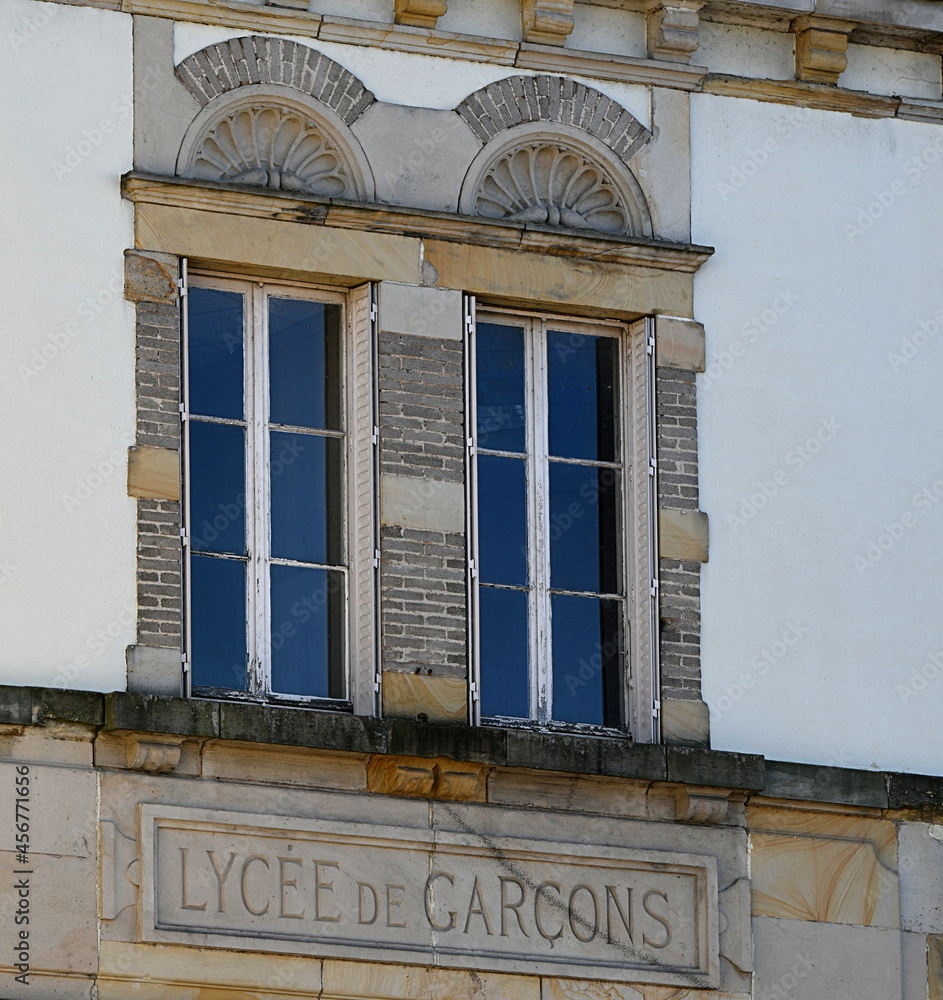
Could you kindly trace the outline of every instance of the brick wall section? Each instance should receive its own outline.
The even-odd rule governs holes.
[[[463,534],[449,534],[390,526],[381,528],[383,600],[382,604],[383,668],[443,676],[464,677],[466,666],[465,603],[465,539]]]
[[[178,501],[138,499],[137,593],[138,613],[138,644],[180,648],[182,640],[181,513]],[[178,449],[180,445],[179,401],[180,397],[180,340],[178,308],[174,302],[137,302],[136,349],[137,420],[137,445],[142,446]]]
[[[695,372],[659,367],[656,380],[657,446],[660,507],[697,510],[699,501],[697,451],[696,378]],[[700,562],[662,559],[659,563],[661,618],[660,656],[663,697],[694,700],[701,699],[700,676]]]
[[[460,342],[427,337],[384,333],[380,336],[379,359],[379,388],[381,431],[381,472],[462,483],[464,477],[463,416],[464,397],[463,378],[463,349]]]
[[[381,615],[383,668],[443,676],[464,676],[466,667],[465,536],[393,526],[381,527]],[[381,473],[461,484],[464,480],[464,423],[463,346],[460,341],[381,332],[379,349],[380,453]]]

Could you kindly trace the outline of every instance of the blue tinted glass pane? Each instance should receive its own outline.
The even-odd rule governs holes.
[[[341,367],[340,306],[295,299],[271,298],[269,304],[270,421],[274,423],[323,429],[341,430]]]
[[[553,719],[558,721],[602,725],[617,727],[623,725],[621,601],[563,595],[551,595],[552,637]]]
[[[618,389],[618,339],[586,336],[582,334],[550,331],[548,335],[549,453],[554,456],[615,462],[618,449],[617,409]]]
[[[271,565],[271,582],[272,690],[277,693],[302,696],[344,698],[344,577],[338,571]]]
[[[186,297],[188,313],[188,372],[190,413],[242,420],[244,411],[243,366],[243,296],[239,293],[191,286]]]
[[[241,555],[246,553],[245,518],[244,428],[236,426],[194,421],[189,421],[189,497],[191,544],[194,551],[220,552]]]
[[[478,520],[479,574],[482,582],[527,586],[526,497],[526,465],[523,459],[483,455],[478,456]]]
[[[525,449],[524,362],[524,336],[522,328],[479,322],[476,332],[476,395],[478,447],[523,453]]]
[[[620,474],[616,469],[555,462],[549,462],[551,587],[557,589],[606,593],[621,593],[622,547],[620,533]]]
[[[481,708],[483,715],[513,718],[529,718],[528,641],[528,597],[526,592],[481,586],[479,591]]]
[[[270,432],[271,503],[271,543],[273,557],[308,562],[342,564],[342,513],[341,465],[342,443],[339,439],[285,432]]]
[[[246,567],[242,561],[201,556],[193,554],[190,563],[190,637],[192,657],[192,684],[196,687],[209,687],[245,692],[247,684],[246,608]]]

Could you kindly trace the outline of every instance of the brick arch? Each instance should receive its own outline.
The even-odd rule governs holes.
[[[603,143],[625,163],[651,138],[651,133],[632,114],[611,98],[594,89],[564,77],[541,75],[537,76],[514,76],[489,84],[465,98],[455,110],[483,143],[487,143],[502,131],[524,123],[539,122],[563,124],[583,130]]]
[[[240,37],[208,46],[183,60],[175,69],[177,77],[203,106],[223,94],[251,84],[287,86],[316,99],[331,109],[349,126],[357,120],[376,99],[357,77],[337,63],[313,48],[290,40],[253,35]]]

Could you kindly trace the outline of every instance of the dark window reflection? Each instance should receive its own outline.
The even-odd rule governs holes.
[[[189,411],[194,414],[241,420],[244,415],[243,342],[244,338],[243,297],[240,293],[196,287],[191,287],[186,295],[188,314],[188,353]]]
[[[191,544],[194,551],[226,553],[241,555],[246,554],[245,525],[246,498],[245,491],[245,429],[240,426],[191,420],[189,424],[189,491]]]
[[[618,339],[608,337],[594,337],[572,332],[548,331],[547,354],[549,406],[549,453],[557,457],[616,462],[619,448],[617,421],[618,389]]]
[[[612,468],[562,463],[550,461],[549,468],[551,587],[557,589],[615,594],[621,592],[622,545],[620,523],[621,472]]]
[[[479,447],[493,450],[523,453],[525,449],[525,405],[524,332],[522,328],[482,322],[478,325],[475,337],[476,348],[477,430]]]
[[[314,568],[271,565],[271,610],[272,690],[276,693],[299,696],[345,698],[344,671],[344,609],[345,599],[344,576],[341,572]]]
[[[327,438],[316,435],[274,431],[270,435],[271,503],[271,544],[273,557],[316,563],[339,564],[343,561],[342,540],[343,512],[342,488],[343,442],[336,438]]]
[[[479,571],[481,580],[490,583],[517,585],[527,585],[527,536],[526,465],[525,460],[499,456],[480,455],[478,459]]]
[[[295,299],[271,298],[269,304],[270,422],[286,425],[334,430],[342,429],[341,399],[343,383],[341,376],[341,310],[339,306]]]
[[[553,705],[553,718],[558,721],[621,727],[624,723],[622,669],[622,602],[618,600],[555,594],[551,596]]]
[[[510,718],[528,718],[530,714],[529,701],[528,596],[526,591],[482,586],[479,591],[480,626],[480,649],[481,709],[484,716],[500,716]]]
[[[247,683],[246,596],[246,564],[241,560],[217,558],[192,554],[190,570],[190,597],[191,613],[190,638],[192,659],[191,674],[193,686],[245,691]]]

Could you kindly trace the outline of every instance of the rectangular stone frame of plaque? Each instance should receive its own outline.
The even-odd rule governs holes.
[[[294,954],[401,962],[410,964],[533,974],[536,965],[547,975],[711,989],[719,986],[717,859],[713,856],[492,836],[408,827],[374,826],[352,833],[350,823],[140,803],[139,808],[141,863],[140,940]],[[511,874],[501,879],[501,903],[505,903],[505,881],[533,888],[536,882],[527,869],[542,864],[549,885],[561,871],[580,872],[578,885],[591,882],[593,872],[620,870],[630,877],[647,878],[656,886],[669,879],[689,890],[693,919],[684,937],[694,938],[696,962],[682,967],[654,962],[650,943],[617,949],[624,959],[607,962],[606,955],[565,957],[560,946],[541,954],[525,954],[509,935],[478,936],[468,948],[452,948],[430,927],[423,927],[411,941],[407,930],[357,941],[330,940],[331,922],[320,935],[305,931],[265,932],[252,917],[202,931],[195,916],[188,926],[160,918],[159,895],[170,879],[160,871],[161,838],[202,835],[219,838],[219,859],[212,858],[218,880],[228,854],[237,853],[238,840],[252,838],[252,854],[260,858],[265,841],[370,850],[371,873],[387,868],[398,875],[392,888],[409,885],[402,873],[412,868],[425,877],[436,869],[431,862],[447,863],[457,884],[478,874],[473,870],[460,873],[462,861],[490,863]],[[300,862],[292,859],[293,866],[279,876],[293,893],[299,893]],[[192,883],[193,914],[212,912],[213,896],[207,895],[200,910],[201,887]],[[327,884],[339,871],[315,869],[314,879]],[[292,904],[311,904],[311,896],[292,895]],[[502,928],[509,905],[497,909]],[[373,892],[377,914],[385,905]],[[566,919],[546,908],[552,919]],[[364,916],[362,895],[359,916]]]

